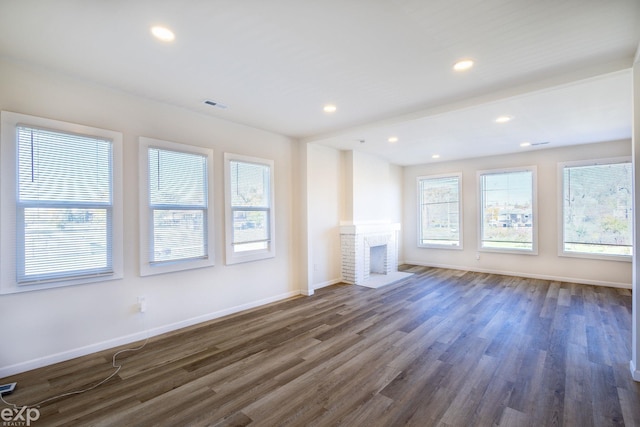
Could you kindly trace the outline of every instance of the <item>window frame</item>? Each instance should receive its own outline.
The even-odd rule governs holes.
[[[598,254],[593,254],[586,252],[579,252],[565,251],[564,242],[565,244],[564,209],[564,172],[565,168],[570,167],[598,166],[616,164],[629,163],[632,167],[632,159],[629,155],[620,157],[602,158],[596,159],[571,161],[558,163],[558,231],[558,256],[563,257],[603,260],[626,262],[632,262],[634,255]],[[636,251],[633,245],[633,235],[632,238],[632,251]],[[632,211],[635,206],[633,206],[633,191],[632,194]],[[631,184],[633,187],[633,178]]]
[[[147,276],[214,266],[215,260],[214,208],[213,173],[214,154],[212,149],[140,136],[139,141],[139,191],[140,251],[139,255],[140,263],[140,276]],[[170,151],[204,156],[207,161],[206,168],[207,172],[206,193],[207,199],[205,232],[207,252],[206,257],[198,258],[178,259],[156,262],[151,262],[150,252],[153,235],[153,222],[152,217],[154,210],[150,205],[149,172],[149,152],[150,148],[155,148]]]
[[[537,166],[528,166],[477,171],[478,205],[478,251],[481,252],[507,253],[511,254],[538,255],[538,232],[537,189]],[[484,221],[484,195],[483,176],[514,173],[519,172],[530,172],[532,177],[531,209],[532,215],[532,238],[531,249],[511,248],[503,248],[483,247]]]
[[[462,185],[462,181],[463,177],[461,172],[456,173],[440,174],[436,175],[420,176],[416,177],[417,189],[417,202],[418,222],[417,226],[418,230],[417,242],[417,246],[421,248],[448,249],[459,250],[463,250],[463,208]],[[458,187],[458,229],[459,231],[457,244],[431,243],[422,243],[422,239],[423,231],[422,226],[423,222],[422,217],[422,206],[423,202],[422,185],[423,181],[444,179],[446,178],[456,178]]]
[[[1,127],[0,148],[0,164],[2,169],[0,179],[0,294],[10,294],[56,288],[121,279],[123,277],[124,265],[123,222],[122,163],[123,133],[67,122],[6,111],[1,111],[0,116]],[[20,125],[68,134],[77,134],[104,139],[111,140],[111,206],[111,239],[110,246],[111,252],[112,272],[82,276],[70,276],[23,283],[18,282],[17,264],[19,260],[18,252],[20,241],[17,235],[19,230],[18,223],[18,166],[17,129]]]
[[[230,265],[266,259],[275,257],[276,253],[275,220],[275,181],[274,160],[267,159],[224,152],[225,198],[225,259],[226,265]],[[233,220],[233,210],[231,192],[231,161],[261,165],[269,167],[269,188],[270,192],[268,200],[270,205],[268,209],[269,237],[267,241],[267,248],[240,252],[235,252],[233,248],[234,227]]]

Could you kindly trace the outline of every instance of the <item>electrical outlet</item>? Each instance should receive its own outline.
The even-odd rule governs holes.
[[[137,301],[138,303],[138,310],[141,314],[142,313],[146,312],[147,307],[147,303],[146,296],[139,296]]]
[[[476,254],[476,260],[480,260],[480,254],[478,251]]]

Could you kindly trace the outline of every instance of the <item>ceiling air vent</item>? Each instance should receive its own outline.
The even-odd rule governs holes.
[[[227,107],[227,105],[222,104],[218,102],[211,100],[205,100],[204,103],[205,104],[218,108],[222,109],[226,109]]]
[[[549,141],[545,141],[547,142],[535,142],[530,145],[532,146],[537,146],[549,144]]]

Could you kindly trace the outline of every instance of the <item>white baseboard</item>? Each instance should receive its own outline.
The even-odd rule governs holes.
[[[79,357],[127,344],[146,339],[148,337],[152,337],[225,316],[302,294],[302,291],[290,291],[290,292],[210,313],[173,323],[138,332],[124,336],[49,355],[12,365],[0,367],[0,378],[2,378]]]
[[[637,370],[635,364],[633,360],[631,360],[630,363],[630,369],[632,377],[634,381],[640,382],[640,371]]]
[[[460,266],[432,263],[426,263],[422,261],[412,260],[407,260],[406,264],[411,265],[415,265],[427,267],[443,268],[457,270],[512,276],[563,282],[583,284],[589,285],[628,289],[632,289],[632,283],[627,283],[601,281],[579,278],[526,273],[520,272],[508,271],[489,269],[485,269],[474,267]]]
[[[342,282],[342,279],[340,278],[336,278],[338,279],[334,279],[316,284],[312,285],[314,289],[318,289],[336,284]]]

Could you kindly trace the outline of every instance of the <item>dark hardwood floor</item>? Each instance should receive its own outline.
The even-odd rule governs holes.
[[[631,292],[627,290],[431,268],[405,267],[415,273],[410,279],[377,290],[341,284],[317,290],[315,296],[295,298],[153,338],[142,350],[121,354],[122,369],[117,376],[93,390],[41,405],[41,418],[31,426],[203,426],[336,426],[600,426],[617,425],[640,426],[640,384],[633,382],[629,370],[631,335]],[[18,389],[5,399],[20,404],[36,402],[58,394],[91,386],[110,374],[113,349],[7,378],[1,382],[18,381]]]

